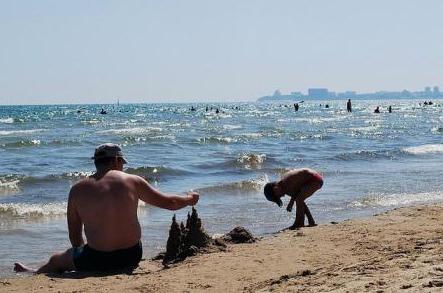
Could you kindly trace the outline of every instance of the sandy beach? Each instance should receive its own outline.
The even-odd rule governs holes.
[[[150,260],[143,261],[138,269],[131,274],[120,274],[108,276],[98,276],[71,274],[52,276],[39,275],[0,280],[0,292],[7,292],[209,292],[399,292],[442,292],[443,286],[443,204],[430,205],[401,208],[366,219],[351,220],[292,231],[285,231],[268,236],[255,243],[230,245],[226,252],[198,255],[165,270],[159,262]]]

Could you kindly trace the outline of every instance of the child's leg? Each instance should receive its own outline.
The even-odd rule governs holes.
[[[310,212],[310,211],[305,202],[305,200],[313,194],[322,187],[323,182],[318,180],[312,180],[302,187],[296,197],[296,218],[293,227],[295,228],[304,227],[304,215],[308,218],[309,225],[315,225],[315,221]]]
[[[309,226],[314,226],[316,225],[315,221],[312,216],[309,209],[306,204],[307,203],[302,203],[304,204],[304,208],[305,214],[308,220]]]

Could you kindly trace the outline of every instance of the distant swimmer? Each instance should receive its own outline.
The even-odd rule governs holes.
[[[301,169],[296,169],[285,173],[279,181],[271,182],[267,183],[264,187],[264,193],[267,200],[274,202],[280,207],[283,205],[281,198],[287,195],[291,197],[286,210],[291,213],[294,202],[296,203],[296,216],[294,224],[289,228],[292,229],[298,228],[304,226],[305,216],[307,217],[309,226],[315,226],[316,224],[314,219],[311,214],[309,209],[304,201],[323,186],[323,180],[320,174],[314,170],[306,168]]]
[[[300,104],[296,103],[294,105],[294,110],[297,112],[299,109],[299,105]]]
[[[392,113],[392,106],[389,106],[388,108],[388,112],[391,113]]]
[[[325,108],[329,108],[329,104],[327,104],[326,103]]]
[[[220,112],[218,108],[217,108],[215,112],[217,114],[221,113]]]
[[[104,115],[107,114],[107,111],[106,111],[102,108],[100,112],[100,114]]]
[[[127,269],[131,270],[137,267],[143,255],[141,239],[142,230],[138,219],[137,212],[139,200],[160,208],[171,210],[175,210],[194,205],[199,201],[199,194],[191,191],[185,196],[164,193],[154,188],[143,177],[123,172],[123,165],[127,162],[119,145],[108,143],[97,146],[93,158],[96,169],[95,174],[81,180],[72,186],[68,196],[67,211],[67,218],[69,237],[72,247],[63,252],[52,255],[47,263],[36,270],[30,268],[20,263],[15,263],[14,271],[19,272],[50,273],[60,273],[66,271],[103,271]],[[88,242],[84,242],[83,231]]]
[[[352,112],[352,108],[351,99],[348,99],[347,104],[347,112]]]
[[[196,111],[196,108],[195,108],[192,106],[191,105],[190,111]]]
[[[374,113],[380,113],[379,107],[378,105],[374,111]]]
[[[430,101],[429,100],[428,105],[433,105],[433,103],[434,102]]]

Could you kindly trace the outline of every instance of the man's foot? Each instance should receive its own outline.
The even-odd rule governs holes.
[[[17,272],[35,272],[35,270],[31,268],[27,267],[24,265],[20,263],[14,263],[14,271]]]
[[[317,226],[317,225],[314,221],[313,223],[309,223],[308,227],[313,227]]]

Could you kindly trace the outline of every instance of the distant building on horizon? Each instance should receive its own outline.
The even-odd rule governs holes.
[[[419,99],[438,98],[443,98],[443,93],[440,91],[438,86],[431,87],[427,86],[421,91],[410,91],[405,89],[401,91],[378,91],[371,93],[358,93],[354,91],[348,91],[336,93],[325,88],[309,88],[307,96],[298,91],[294,91],[287,95],[283,94],[278,90],[275,91],[273,95],[261,97],[256,101],[261,102],[281,102],[285,101],[292,102],[297,102],[303,100],[307,100],[344,99],[402,99],[409,98],[407,99],[415,98]]]
[[[309,88],[308,91],[308,97],[316,99],[324,99],[329,97],[329,93],[327,88]]]

